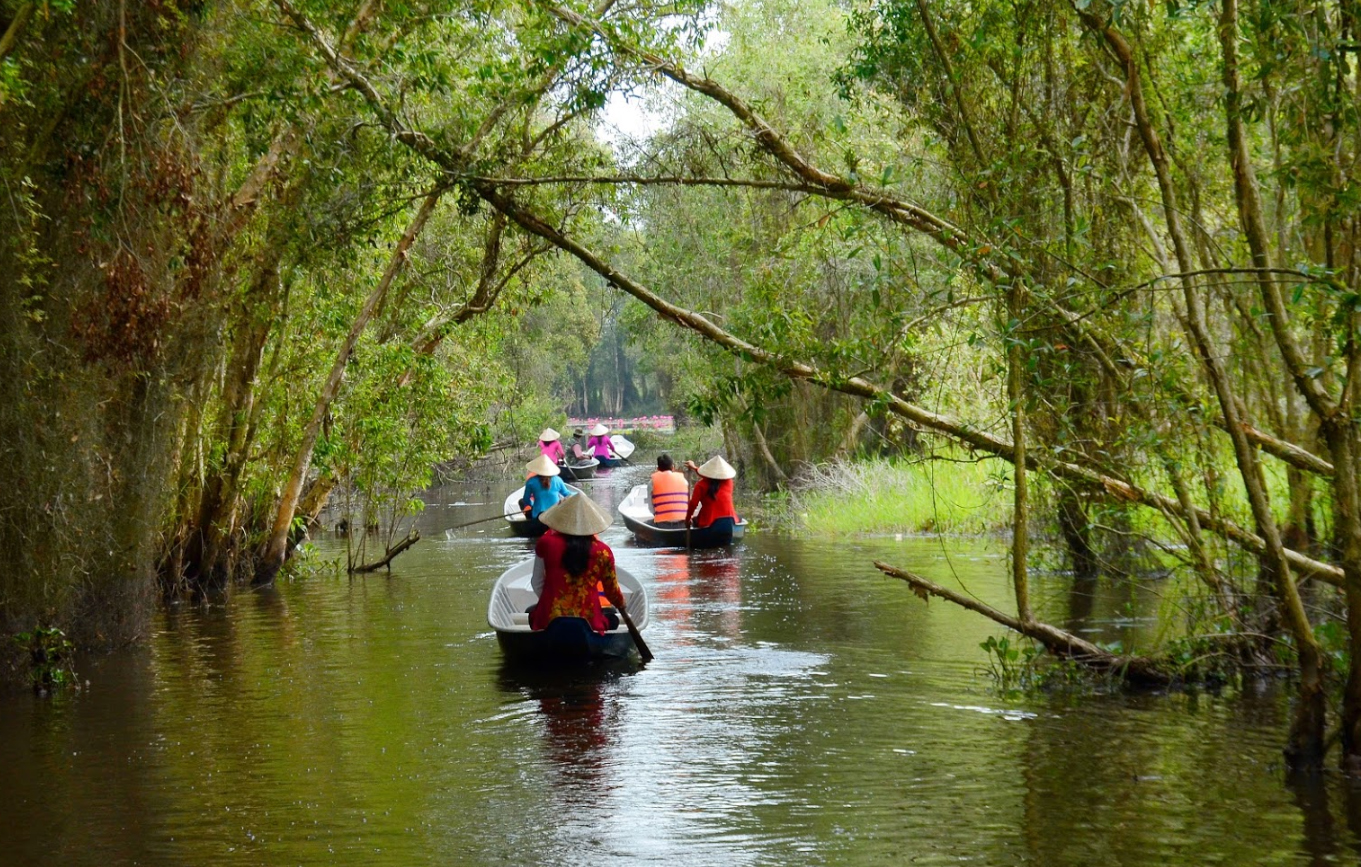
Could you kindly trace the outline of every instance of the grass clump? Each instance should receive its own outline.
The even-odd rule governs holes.
[[[914,533],[981,534],[1006,528],[1011,520],[1010,467],[999,460],[962,460],[940,459],[912,460],[873,459],[853,462],[839,461],[812,467],[802,473],[789,498],[787,521],[804,532],[835,536],[861,534]]]

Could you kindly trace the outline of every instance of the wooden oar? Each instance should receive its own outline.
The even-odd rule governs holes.
[[[484,518],[446,528],[450,530],[463,528],[474,525],[497,520],[511,518],[525,513],[522,512],[515,512]]]
[[[641,636],[640,632],[627,612],[625,608],[618,608],[620,615],[644,662],[649,662],[653,660],[654,656]]]

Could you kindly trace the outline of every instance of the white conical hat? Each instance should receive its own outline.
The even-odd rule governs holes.
[[[601,436],[608,433],[608,429],[605,425],[598,423],[591,429],[590,434],[594,436]]]
[[[578,494],[563,499],[540,515],[539,519],[542,523],[563,534],[578,536],[593,536],[606,530],[612,523],[611,517],[585,494]]]
[[[715,456],[698,468],[698,472],[702,477],[718,480],[734,479],[737,471],[720,456]]]
[[[545,455],[542,454],[527,463],[525,467],[526,471],[534,475],[545,476],[554,476],[559,475],[560,471],[556,463]]]
[[[548,427],[543,430],[539,436],[540,441],[550,442],[560,439],[560,433],[550,427]]]

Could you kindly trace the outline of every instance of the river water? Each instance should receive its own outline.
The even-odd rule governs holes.
[[[86,690],[41,701],[23,693],[0,697],[0,864],[97,865],[594,865],[985,864],[990,865],[1357,864],[1361,794],[1333,775],[1305,786],[1286,782],[1280,761],[1289,691],[1275,686],[1231,694],[1002,695],[984,674],[980,642],[1002,630],[938,599],[928,606],[869,564],[883,558],[1005,607],[1009,587],[1002,544],[967,540],[801,541],[755,531],[733,549],[686,553],[636,547],[619,520],[603,537],[651,591],[650,664],[547,678],[507,668],[485,620],[487,593],[497,574],[532,550],[497,521],[453,531],[455,524],[499,513],[506,483],[447,485],[428,492],[420,543],[397,559],[390,575],[324,573],[209,604],[175,606],[162,614],[143,649],[81,661]],[[1040,574],[1035,588],[1042,616],[1127,645],[1149,635],[1159,587],[1103,581],[1077,592],[1064,576]],[[611,510],[646,471],[628,467],[588,487]],[[343,556],[343,541],[320,540],[319,557]]]

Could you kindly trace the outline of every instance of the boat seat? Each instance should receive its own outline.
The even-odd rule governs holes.
[[[523,626],[529,624],[529,616],[528,612],[519,611],[511,613],[510,620],[512,625]]]

